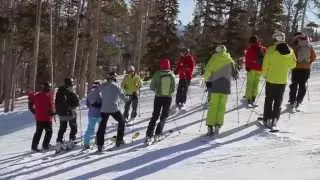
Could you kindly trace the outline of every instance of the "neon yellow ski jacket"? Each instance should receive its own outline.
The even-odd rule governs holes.
[[[124,78],[121,84],[122,89],[123,88],[126,95],[133,95],[134,92],[138,93],[136,94],[140,93],[138,92],[141,87],[141,78],[137,75],[131,75],[127,74]]]
[[[290,49],[290,53],[283,55],[276,49],[278,45],[279,44],[275,44],[275,45],[269,47],[264,58],[262,72],[263,77],[267,80],[266,81],[271,83],[278,84],[287,84],[288,82],[288,75],[292,68],[296,67],[296,57],[292,48],[288,48]]]
[[[234,60],[233,62],[231,55],[227,52],[220,52],[212,55],[212,56],[208,62],[207,66],[206,67],[204,75],[204,78],[207,82],[210,79],[213,74],[226,65],[231,63],[234,64]]]

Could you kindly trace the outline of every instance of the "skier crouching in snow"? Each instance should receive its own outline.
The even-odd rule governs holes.
[[[219,45],[216,49],[216,53],[212,55],[206,67],[206,70],[204,74],[204,78],[206,81],[206,85],[210,94],[210,101],[209,101],[207,117],[208,136],[214,135],[216,138],[219,134],[219,128],[223,125],[226,106],[227,100],[227,95],[230,94],[231,88],[231,77],[237,79],[237,72],[235,68],[235,64],[230,55],[227,51],[226,47],[223,45]],[[213,132],[213,127],[215,128]]]
[[[168,118],[169,114],[170,107],[172,100],[172,95],[175,89],[175,77],[173,73],[170,69],[170,60],[168,59],[161,59],[160,62],[160,71],[158,71],[153,75],[150,87],[155,92],[154,107],[152,116],[147,129],[146,136],[146,143],[150,143],[152,140],[153,135],[154,137],[154,131],[156,124],[157,121],[160,115],[160,121],[157,125],[154,140],[157,142],[162,134],[166,119]]]
[[[110,72],[112,73],[109,73],[107,78],[107,82],[101,86],[102,100],[101,115],[102,119],[99,125],[99,126],[96,137],[96,141],[99,153],[100,152],[102,152],[104,143],[104,139],[106,128],[107,122],[109,118],[109,116],[112,116],[118,123],[117,135],[116,140],[116,147],[118,147],[126,143],[124,141],[123,139],[125,130],[125,121],[120,111],[118,105],[120,97],[123,101],[127,102],[128,100],[125,96],[121,89],[116,83],[116,73],[114,72]]]
[[[132,110],[130,120],[132,120],[137,117],[138,100],[138,94],[141,87],[141,78],[135,73],[135,69],[134,66],[131,65],[129,68],[128,73],[124,78],[123,82],[121,83],[121,87],[124,89],[125,93],[129,98],[129,100],[125,105],[124,111],[123,115],[125,120],[128,120],[130,107],[132,103]]]
[[[49,148],[50,141],[52,136],[52,116],[54,115],[53,111],[53,107],[52,94],[50,91],[50,84],[47,82],[41,83],[41,87],[40,91],[29,97],[29,110],[35,115],[36,125],[36,131],[33,137],[32,144],[32,148],[31,146],[32,151],[39,152],[38,145],[41,138],[42,132],[44,129],[45,131],[45,135],[42,146],[43,150],[48,150]]]
[[[264,58],[262,74],[266,81],[265,94],[266,94],[265,98],[263,118],[263,122],[266,127],[271,129],[271,131],[276,130],[276,124],[280,117],[281,107],[283,96],[288,79],[288,75],[291,69],[293,69],[296,65],[296,57],[293,50],[289,46],[285,41],[285,34],[279,31],[277,31],[273,34],[273,38],[275,41],[274,45],[268,48],[266,54]]]
[[[86,100],[86,104],[89,109],[88,114],[88,125],[86,131],[84,135],[84,149],[90,149],[90,140],[94,132],[96,124],[100,122],[101,120],[101,111],[102,101],[100,93],[100,82],[97,81],[93,83],[88,93]]]
[[[77,118],[75,109],[79,106],[79,100],[77,96],[73,91],[73,79],[69,78],[65,78],[64,81],[64,85],[59,88],[56,94],[55,103],[56,113],[58,114],[60,122],[60,125],[57,138],[57,152],[61,151],[65,146],[64,142],[63,141],[64,134],[66,131],[68,122],[71,130],[69,136],[69,141],[66,148],[72,148],[76,139],[77,127]]]

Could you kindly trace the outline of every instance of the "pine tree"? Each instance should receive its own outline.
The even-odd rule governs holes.
[[[180,41],[177,35],[177,22],[178,4],[177,0],[155,0],[155,10],[150,18],[150,24],[147,35],[149,39],[147,46],[147,53],[144,58],[144,63],[148,65],[151,72],[155,72],[159,67],[158,63],[161,58],[170,58],[172,63],[178,57],[179,53],[179,45]]]
[[[281,22],[283,15],[282,17],[283,9],[283,0],[263,0],[261,5],[260,20],[259,18],[258,29],[260,37],[264,40],[265,43],[269,45],[272,44],[272,34],[273,34],[275,30],[282,30]]]

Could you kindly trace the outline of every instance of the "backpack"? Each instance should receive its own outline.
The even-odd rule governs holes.
[[[160,78],[160,84],[159,93],[164,96],[170,96],[171,91],[172,77],[170,74],[164,74],[166,75],[161,75]]]
[[[302,44],[298,44],[296,49],[296,53],[297,63],[300,64],[309,64],[310,62],[310,45],[307,43],[300,43]]]
[[[264,57],[264,53],[263,48],[259,47],[257,49],[257,54],[256,52],[257,57],[256,58],[257,60],[256,61],[259,66],[262,66]]]

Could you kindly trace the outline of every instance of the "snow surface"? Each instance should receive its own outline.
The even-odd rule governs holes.
[[[285,94],[281,118],[279,122],[280,133],[272,134],[256,125],[256,118],[261,115],[264,101],[264,89],[257,100],[259,107],[254,110],[247,109],[240,101],[244,92],[244,80],[245,74],[241,74],[241,79],[233,83],[232,92],[228,99],[227,110],[225,117],[225,123],[221,130],[221,138],[214,140],[206,136],[203,105],[205,100],[205,95],[201,78],[196,78],[192,81],[184,113],[175,113],[170,116],[165,127],[165,131],[174,130],[166,139],[150,147],[143,147],[145,130],[152,113],[154,94],[146,88],[141,93],[141,116],[134,121],[134,125],[127,127],[125,139],[128,144],[122,149],[110,152],[106,151],[100,155],[92,153],[86,154],[79,154],[80,148],[52,158],[53,151],[41,154],[29,154],[33,134],[35,130],[35,123],[31,114],[22,108],[15,112],[6,114],[0,114],[0,179],[119,179],[123,180],[134,179],[190,179],[253,180],[320,180],[320,174],[320,89],[320,73],[314,69],[309,82],[310,90],[307,94],[301,111],[290,115],[286,110],[286,103],[288,99],[288,85]],[[83,130],[78,133],[78,137],[85,130],[87,122],[87,109],[83,106],[78,116],[78,127]],[[115,135],[116,122],[110,118],[108,125],[106,137],[111,137]],[[51,143],[55,142],[59,123],[53,123],[54,134]],[[133,132],[140,132],[139,138],[130,143]],[[236,96],[236,86],[238,86],[239,96]],[[263,87],[264,82],[262,80],[259,88]]]

